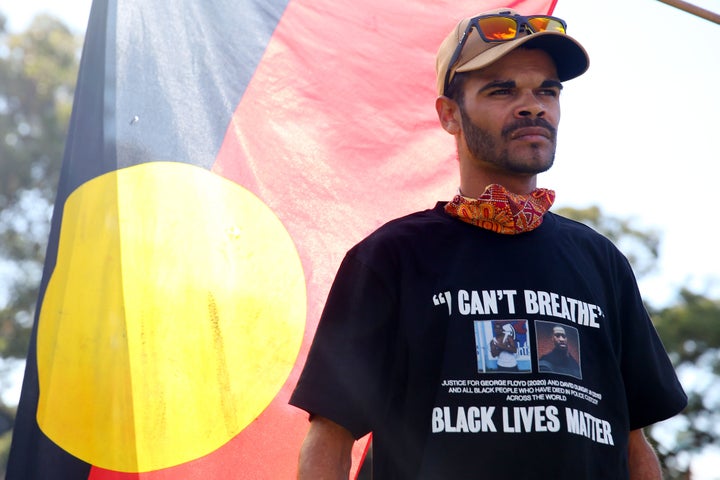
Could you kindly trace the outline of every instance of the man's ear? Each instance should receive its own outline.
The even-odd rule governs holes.
[[[436,109],[440,123],[445,130],[452,135],[458,135],[461,131],[461,118],[458,104],[453,100],[445,96],[441,96],[436,99]]]

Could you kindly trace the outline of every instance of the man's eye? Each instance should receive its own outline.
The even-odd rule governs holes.
[[[494,90],[489,94],[497,96],[508,95],[512,93],[511,89],[496,89],[498,90]]]
[[[544,89],[539,92],[540,95],[547,96],[555,97],[559,96],[559,91],[554,89]]]

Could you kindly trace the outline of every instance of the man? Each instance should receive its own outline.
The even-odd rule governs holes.
[[[585,50],[565,33],[565,23],[550,17],[524,17],[507,8],[461,21],[443,42],[437,55],[437,111],[441,126],[456,138],[461,190],[451,201],[388,223],[347,252],[332,287],[308,359],[290,403],[311,413],[311,426],[300,453],[299,479],[347,479],[353,440],[373,432],[373,479],[647,479],[660,477],[658,461],[640,429],[680,412],[687,400],[645,310],[628,263],[609,241],[582,225],[548,212],[555,193],[536,188],[537,174],[552,167],[562,83],[583,73],[589,65]],[[480,321],[525,321],[533,331],[537,322],[552,321],[581,329],[583,378],[559,382],[555,375],[539,372],[537,353],[533,351],[531,373],[478,373],[474,323]]]
[[[538,364],[538,371],[543,372],[550,372],[573,376],[577,378],[581,378],[580,366],[570,353],[568,349],[567,333],[564,327],[560,325],[555,325],[552,330],[553,350],[546,354],[540,357]]]
[[[502,324],[497,321],[494,325],[494,336],[490,343],[490,347],[491,355],[497,358],[497,371],[515,372],[519,371],[518,364],[516,356],[517,352],[517,348],[514,329],[509,323]]]

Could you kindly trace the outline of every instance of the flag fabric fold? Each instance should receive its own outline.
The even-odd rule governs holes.
[[[454,194],[457,170],[453,140],[438,127],[434,111],[434,55],[441,40],[460,18],[504,3],[437,0],[402,2],[331,0],[180,0],[171,4],[154,0],[94,0],[87,31],[7,475],[7,479],[117,479],[294,478],[298,452],[308,424],[306,415],[286,404],[302,366],[330,284],[344,252],[367,233],[392,217],[425,208]],[[504,4],[523,13],[550,13],[554,1],[526,0]]]

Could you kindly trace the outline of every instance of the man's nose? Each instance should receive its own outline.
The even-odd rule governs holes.
[[[545,107],[541,100],[532,92],[525,92],[519,99],[514,114],[516,118],[541,117],[545,115]]]

